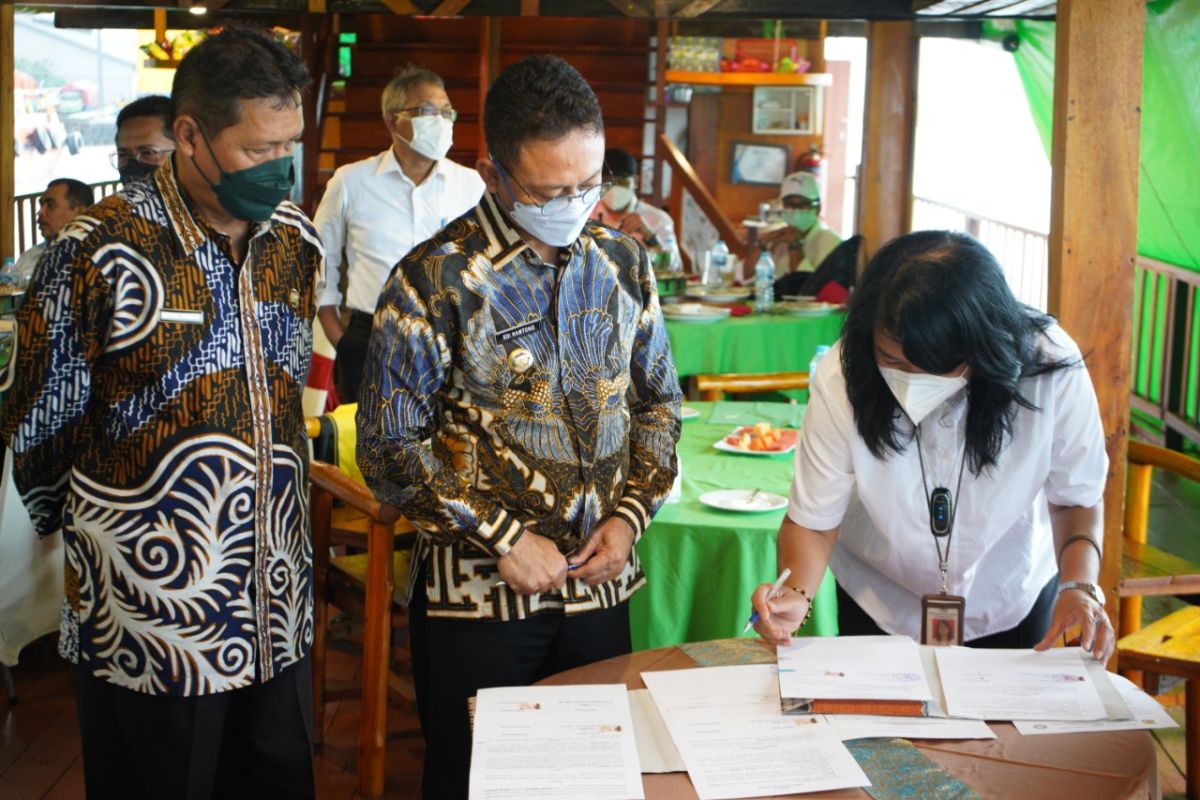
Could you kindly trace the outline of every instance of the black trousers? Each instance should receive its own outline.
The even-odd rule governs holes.
[[[198,697],[169,697],[144,694],[115,685],[76,665],[72,673],[81,732],[87,800],[235,800],[257,798],[310,800],[315,797],[312,749],[312,704],[310,663],[307,657],[264,684]]]
[[[1056,575],[1040,592],[1029,614],[1014,628],[965,642],[966,646],[990,649],[1030,648],[1041,640],[1049,629],[1057,594],[1058,577]],[[865,611],[837,584],[837,594],[839,635],[884,635],[885,633]]]
[[[481,688],[528,685],[550,675],[578,666],[631,652],[628,605],[568,617],[562,614],[544,614],[523,620],[505,621],[453,620],[428,617],[422,579],[410,608],[410,644],[418,708],[426,746],[421,795],[426,800],[464,800],[468,797],[471,739],[467,700]]]
[[[340,403],[358,403],[358,393],[362,378],[362,374],[373,323],[373,315],[352,309],[343,336],[338,345],[334,367],[334,382]]]

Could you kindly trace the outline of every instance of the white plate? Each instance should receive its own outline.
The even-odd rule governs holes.
[[[795,442],[785,449],[779,450],[759,451],[743,449],[729,443],[723,438],[713,444],[713,448],[726,452],[749,456],[768,457],[783,455],[790,453],[795,449]]]
[[[697,409],[683,406],[680,413],[681,420],[687,420],[694,419],[700,416],[701,412]]]
[[[836,304],[819,302],[800,301],[792,302],[776,303],[776,310],[785,314],[796,316],[822,316],[835,311],[840,307]]]
[[[784,295],[780,298],[784,301],[789,301],[812,302],[816,301],[816,295],[802,295],[798,294],[796,295]]]
[[[662,311],[665,318],[670,320],[684,322],[710,322],[722,320],[727,318],[731,315],[730,309],[696,303],[682,303],[662,307]]]
[[[694,287],[687,290],[685,294],[690,298],[716,303],[733,303],[748,299],[753,292],[748,289]]]
[[[699,497],[700,502],[708,506],[722,510],[753,513],[778,510],[786,507],[788,503],[786,498],[772,493],[760,492],[755,494],[754,490],[742,489],[730,489],[707,492]]]

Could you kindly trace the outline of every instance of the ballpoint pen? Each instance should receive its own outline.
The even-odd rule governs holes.
[[[767,594],[765,599],[769,601],[777,597],[784,584],[791,574],[790,568],[784,568],[776,580]],[[753,611],[742,632],[744,634],[750,630],[754,624],[760,620],[760,616],[757,611]]]

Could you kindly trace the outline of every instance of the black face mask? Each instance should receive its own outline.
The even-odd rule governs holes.
[[[122,184],[128,185],[133,182],[141,180],[151,175],[157,168],[156,166],[144,163],[135,159],[131,159],[119,168],[118,170]]]

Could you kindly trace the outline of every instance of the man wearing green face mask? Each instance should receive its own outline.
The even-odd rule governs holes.
[[[20,312],[19,378],[5,399],[0,433],[13,442],[15,479],[40,535],[63,535],[67,569],[60,652],[72,662],[87,794],[89,798],[313,797],[311,706],[312,571],[306,512],[307,447],[301,403],[324,259],[315,228],[286,198],[292,183],[292,151],[303,130],[302,91],[310,82],[303,63],[269,33],[229,27],[190,50],[176,71],[171,97],[172,157],[77,218],[47,253],[30,299]]]
[[[770,248],[780,274],[794,271],[813,272],[841,242],[842,238],[818,217],[820,209],[820,188],[815,176],[808,172],[800,171],[786,176],[781,186],[780,201],[782,206],[781,218],[789,227],[762,236],[762,242]]]

